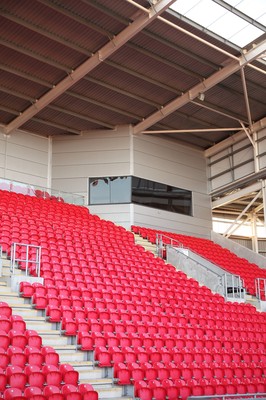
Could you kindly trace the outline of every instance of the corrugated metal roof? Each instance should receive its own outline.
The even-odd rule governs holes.
[[[147,15],[137,5],[150,9],[150,2],[146,0],[137,0],[133,3],[119,0],[66,0],[62,3],[56,0],[22,1],[0,1],[0,50],[1,54],[0,95],[0,123],[6,125],[31,106],[35,99],[51,95],[46,106],[21,126],[25,129],[45,135],[54,135],[66,133],[77,134],[83,130],[106,128],[111,130],[114,125],[127,124],[135,125],[151,116],[163,107],[222,69],[233,58],[229,55],[240,57],[241,53],[236,47],[232,47],[183,20],[174,12],[164,12],[161,19],[156,19],[130,38],[120,47],[116,49],[116,37],[142,15]],[[170,129],[196,129],[212,127],[236,127],[235,117],[247,121],[243,85],[240,72],[236,72],[205,92],[204,108],[190,102],[164,118],[162,112],[161,121],[154,121],[148,128],[162,127]],[[265,117],[266,88],[265,74],[246,66],[245,75],[253,121]],[[213,134],[208,133],[191,135],[178,133],[170,136],[204,149],[211,145],[214,137],[219,140],[233,133],[226,132]],[[53,96],[58,84],[63,85],[74,70],[85,62],[89,65],[96,62],[68,88]],[[254,62],[257,67],[266,71],[266,64]],[[185,29],[195,37],[181,32],[179,28]],[[104,53],[107,43],[110,48],[110,54]],[[176,25],[168,25],[167,20]]]

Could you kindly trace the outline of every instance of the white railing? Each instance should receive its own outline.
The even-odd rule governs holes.
[[[224,297],[228,300],[234,301],[241,300],[245,300],[246,296],[246,290],[245,292],[243,281],[240,276],[236,275],[226,274],[225,273],[223,277]]]
[[[243,281],[240,276],[232,274],[220,266],[214,263],[203,256],[185,246],[179,241],[168,236],[164,234],[156,234],[156,244],[157,254],[159,257],[164,258],[164,252],[167,252],[167,247],[170,247],[187,259],[190,259],[206,271],[205,275],[199,274],[200,275],[195,274],[194,278],[198,280],[204,278],[202,277],[211,275],[215,276],[216,282],[216,286],[221,288],[221,293],[219,289],[219,291],[227,300],[234,301],[245,301],[246,296],[246,292],[244,288]],[[197,260],[193,259],[189,254],[189,251],[197,255]],[[202,283],[209,287],[211,280],[206,280]],[[213,287],[210,289],[215,290]],[[212,265],[215,268],[211,268]],[[187,272],[184,270],[185,274]],[[182,266],[179,267],[182,269]]]
[[[9,179],[0,178],[0,190],[5,190],[11,192],[19,193],[35,197],[52,200],[60,202],[64,202],[77,205],[85,205],[85,197],[81,195],[65,192],[60,191],[45,187],[38,186],[16,181],[8,180]]]
[[[257,278],[255,281],[256,292],[256,296],[259,300],[264,301],[266,301],[266,279],[264,278]]]
[[[25,269],[25,273],[27,276],[34,272],[33,276],[40,277],[41,250],[41,247],[39,246],[29,244],[17,243],[13,243],[11,247],[11,261],[10,270],[12,275],[16,274],[15,273],[16,266],[19,264]]]

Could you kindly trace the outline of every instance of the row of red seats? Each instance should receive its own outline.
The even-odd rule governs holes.
[[[266,356],[263,355],[265,347],[265,339],[258,342],[254,341],[247,350],[247,342],[241,341],[241,336],[237,330],[235,338],[228,338],[220,341],[213,335],[211,338],[207,336],[200,338],[181,332],[181,335],[172,336],[168,334],[164,335],[144,333],[134,333],[136,332],[126,333],[123,332],[117,333],[107,331],[101,332],[96,331],[86,332],[82,331],[77,333],[77,342],[83,350],[92,350],[99,346],[104,346],[108,348],[111,346],[155,348],[158,350],[162,348],[162,357],[169,357],[165,351],[175,349],[181,350],[185,348],[187,352],[191,352],[192,357],[194,356],[203,362],[203,359],[197,354],[209,352],[210,350],[215,351],[215,356],[217,361],[223,359],[223,355],[231,354],[234,361],[243,361],[247,362],[251,361],[250,354],[253,355],[254,361],[258,362],[262,361],[266,361]],[[239,352],[237,348],[244,343],[243,350]],[[235,351],[232,351],[233,344],[236,346]]]
[[[12,330],[23,332],[27,331],[26,330],[26,324],[22,317],[18,315],[10,315],[8,316],[4,314],[0,314],[0,327],[0,331],[8,332]],[[0,313],[1,313],[1,307],[0,309]],[[10,308],[12,311],[11,307]]]
[[[77,386],[78,384],[78,372],[74,370],[72,366],[68,364],[61,364],[60,366],[56,366],[51,364],[46,364],[41,366],[33,365],[23,365],[25,366],[13,365],[7,366],[6,370],[0,369],[2,386],[0,388],[0,392],[4,392],[7,387],[19,388],[18,389],[24,390],[26,386],[31,386],[43,388],[46,385],[52,385],[60,387],[65,384],[71,384]]]
[[[103,298],[108,298],[124,300],[134,299],[134,301],[144,300],[146,301],[155,297],[158,292],[157,284],[154,288],[139,285],[132,290],[130,285],[119,283],[103,282],[96,276],[86,275],[84,278],[86,285],[79,287],[74,285],[73,281],[60,281],[58,286],[47,284],[44,286],[40,284],[35,284],[23,283],[20,287],[20,293],[25,297],[31,297],[35,294],[39,296],[68,296],[84,298],[90,297]],[[169,287],[168,293],[166,289],[160,289],[161,294],[157,295],[157,300],[160,300],[161,304],[170,304],[174,313],[177,307],[180,313],[180,306],[184,309],[188,308],[196,316],[203,314],[212,316],[216,315],[221,319],[241,319],[242,317],[247,321],[247,312],[249,313],[248,317],[250,321],[254,322],[258,321],[263,323],[265,318],[256,313],[255,307],[248,305],[238,306],[233,303],[229,304],[222,302],[217,298],[220,305],[213,304],[216,297],[213,297],[213,302],[207,302],[208,296],[204,297],[201,296],[201,302],[191,288],[190,298],[182,291],[177,294]],[[230,314],[230,318],[226,318],[226,314]],[[60,286],[64,282],[66,286]],[[166,312],[171,312],[169,308]]]
[[[169,379],[173,381],[177,379],[181,379],[188,382],[192,379],[199,381],[205,379],[210,381],[213,379],[221,380],[226,379],[239,379],[247,381],[249,380],[260,379],[260,381],[266,383],[266,372],[264,367],[256,367],[243,363],[238,364],[234,363],[230,365],[224,363],[204,364],[187,364],[185,363],[177,364],[173,362],[145,362],[139,363],[135,361],[130,361],[126,363],[122,361],[114,362],[114,375],[120,384],[130,384],[130,382],[137,382],[141,380],[145,380],[147,381],[155,379],[162,381],[165,379]]]
[[[209,349],[210,350],[203,349],[193,350],[177,348],[167,349],[166,348],[158,349],[152,347],[148,348],[127,346],[122,348],[117,346],[106,347],[98,345],[95,349],[95,357],[101,366],[111,366],[116,363],[121,362],[125,363],[132,362],[142,363],[146,362],[151,363],[160,362],[167,363],[174,362],[181,366],[183,362],[196,364],[202,367],[207,364],[212,364],[211,373],[213,375],[215,374],[213,365],[219,365],[223,363],[232,364],[235,366],[241,366],[246,369],[249,363],[244,362],[245,357],[245,353],[230,352],[229,350],[220,351]],[[256,361],[252,365],[251,374],[255,375],[256,368],[265,372],[265,352],[258,352]],[[81,340],[81,344],[84,341],[86,349],[87,342],[85,340]]]
[[[48,385],[42,388],[33,386],[26,387],[22,390],[18,388],[7,388],[3,393],[3,399],[6,400],[64,400],[98,400],[98,394],[93,388],[90,384],[81,384],[77,386],[69,384],[65,384],[60,388],[57,386],[52,385]]]
[[[23,340],[20,347],[10,346],[6,349],[0,346],[0,366],[4,371],[9,366],[18,366],[22,368],[26,365],[33,365],[41,367],[43,365],[51,365],[58,366],[60,362],[58,353],[50,346],[40,347],[36,347],[30,346],[22,347]]]
[[[169,379],[166,379],[162,381],[154,380],[148,381],[142,380],[135,383],[135,395],[143,400],[165,400],[166,398],[169,400],[174,400],[179,399],[184,400],[191,396],[208,396],[206,397],[214,396],[250,394],[251,395],[259,392],[261,393],[265,392],[265,384],[258,379],[250,380],[248,382],[237,379],[232,382],[228,380],[222,381],[214,379],[210,381],[203,379],[199,381],[193,379],[187,383],[180,379],[173,381]]]

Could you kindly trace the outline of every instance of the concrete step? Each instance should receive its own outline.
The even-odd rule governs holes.
[[[10,276],[11,274],[10,269],[10,265],[5,265],[3,266],[2,267],[2,276]],[[15,267],[14,272],[14,274],[18,275],[22,275],[26,273],[24,271],[20,269]]]
[[[106,378],[106,373],[104,368],[95,367],[94,363],[91,361],[70,361],[69,364],[73,366],[75,370],[79,371],[79,378],[80,380],[89,381],[95,381],[104,378]]]
[[[3,293],[1,290],[0,294],[0,298],[4,299],[6,299],[1,301],[6,301],[10,306],[17,305],[31,305],[23,298],[18,296],[18,294],[14,292],[11,292],[9,288],[9,290],[4,289]]]
[[[82,360],[84,361],[73,361],[69,362],[73,367],[73,368],[79,372],[79,375],[80,379],[87,379],[88,375],[89,374],[91,378],[96,379],[98,379],[104,376],[104,369],[95,367],[94,362],[92,361],[88,361]]]
[[[28,324],[26,328],[36,330],[38,333],[42,338],[42,342],[44,346],[51,346],[62,351],[69,353],[67,346],[71,345],[72,346],[70,337],[65,336],[61,336],[59,331],[53,330],[47,331],[43,330],[31,328],[32,327],[28,328]],[[75,351],[77,347],[73,345],[73,347],[71,351]],[[83,358],[80,359],[83,360]]]
[[[63,346],[60,348],[56,346],[53,346],[56,351],[59,354],[60,358],[60,362],[63,362],[70,363],[70,364],[75,361],[81,361],[79,362],[86,361],[87,361],[87,354],[84,352],[77,352],[73,349],[71,352],[66,349],[67,346],[66,345],[64,349]],[[97,373],[96,374],[98,378],[102,377],[102,373],[98,374],[100,375],[99,377],[96,369],[93,373]]]
[[[29,322],[32,321],[40,322],[41,321],[46,322],[46,320],[44,314],[44,310],[39,310],[33,309],[31,305],[29,304],[19,305],[21,304],[13,304],[12,307],[16,314],[21,315],[26,322],[29,321]]]
[[[105,378],[107,379],[93,380],[80,380],[80,383],[90,383],[98,393],[99,394],[99,398],[100,400],[107,399],[122,399],[124,400],[123,393],[123,387],[119,386],[114,386],[113,383],[112,379],[109,379]],[[130,400],[133,397],[129,397]]]
[[[143,238],[139,235],[134,233],[135,243],[145,248],[145,250],[149,251],[155,254],[156,256],[156,245],[151,243],[146,239]]]
[[[10,267],[11,264],[11,260],[6,258],[2,258],[2,267]]]

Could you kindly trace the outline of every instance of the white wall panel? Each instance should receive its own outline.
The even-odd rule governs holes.
[[[254,149],[250,141],[246,136],[242,136],[241,140],[237,140],[235,143],[229,145],[228,148],[223,148],[219,151],[215,152],[215,154],[210,156],[208,161],[209,165],[208,173],[210,180],[210,190],[214,190],[231,183],[235,180],[240,179],[254,172],[255,171],[254,160]],[[236,136],[239,139],[239,135],[237,133]],[[211,148],[209,152],[211,154]]]
[[[259,161],[259,165],[260,169],[266,168],[266,153],[264,156],[260,157]]]
[[[212,179],[211,184],[211,190],[214,190],[230,183],[233,181],[232,173],[230,172],[228,172],[216,178]]]
[[[220,174],[224,174],[223,173],[231,168],[231,164],[232,164],[231,160],[228,158],[224,158],[226,159],[221,159],[221,160],[216,162],[210,166],[210,172],[212,177],[214,177]]]
[[[138,205],[134,205],[134,224],[142,226],[149,227],[153,229],[159,229],[164,230],[170,232],[181,233],[196,236],[209,238],[212,227],[211,220],[207,221],[203,218],[190,217],[179,214],[172,213],[161,210],[156,210],[146,207]]]
[[[252,159],[254,154],[253,148],[251,145],[247,148],[243,149],[238,152],[235,153],[233,157],[234,161],[234,165],[237,166],[237,165],[247,161],[248,160]]]
[[[48,162],[48,139],[40,136],[17,130],[9,136],[0,134],[0,168],[1,177],[8,179],[45,187],[47,186]]]
[[[134,175],[160,182],[192,191],[193,197],[193,216],[189,216],[143,207],[138,205],[134,205],[134,224],[139,225],[157,227],[171,231],[203,236],[208,236],[211,229],[211,206],[209,197],[207,193],[206,161],[202,152],[176,143],[166,138],[154,137],[146,135],[134,137]]]
[[[206,171],[206,163],[202,152],[191,149],[169,140],[156,137],[147,136],[134,137],[134,175],[165,183],[185,189],[192,190],[206,191],[207,186]]]
[[[129,229],[131,224],[130,223],[130,205],[128,204],[121,204],[119,205],[111,204],[109,205],[103,205],[105,206],[100,205],[90,206],[88,207],[91,214],[96,214],[100,216],[103,219],[112,221],[119,225],[123,226],[124,228]]]
[[[248,162],[250,163],[247,163],[238,168],[236,168],[234,172],[235,176],[235,180],[239,179],[245,176],[252,174],[254,171],[254,163],[252,162]]]
[[[54,189],[77,193],[81,194],[87,197],[88,183],[89,177],[107,176],[128,175],[130,172],[129,162],[130,158],[130,136],[128,127],[122,127],[115,131],[93,131],[84,135],[66,138],[54,138],[53,143],[53,155],[52,180]]]

